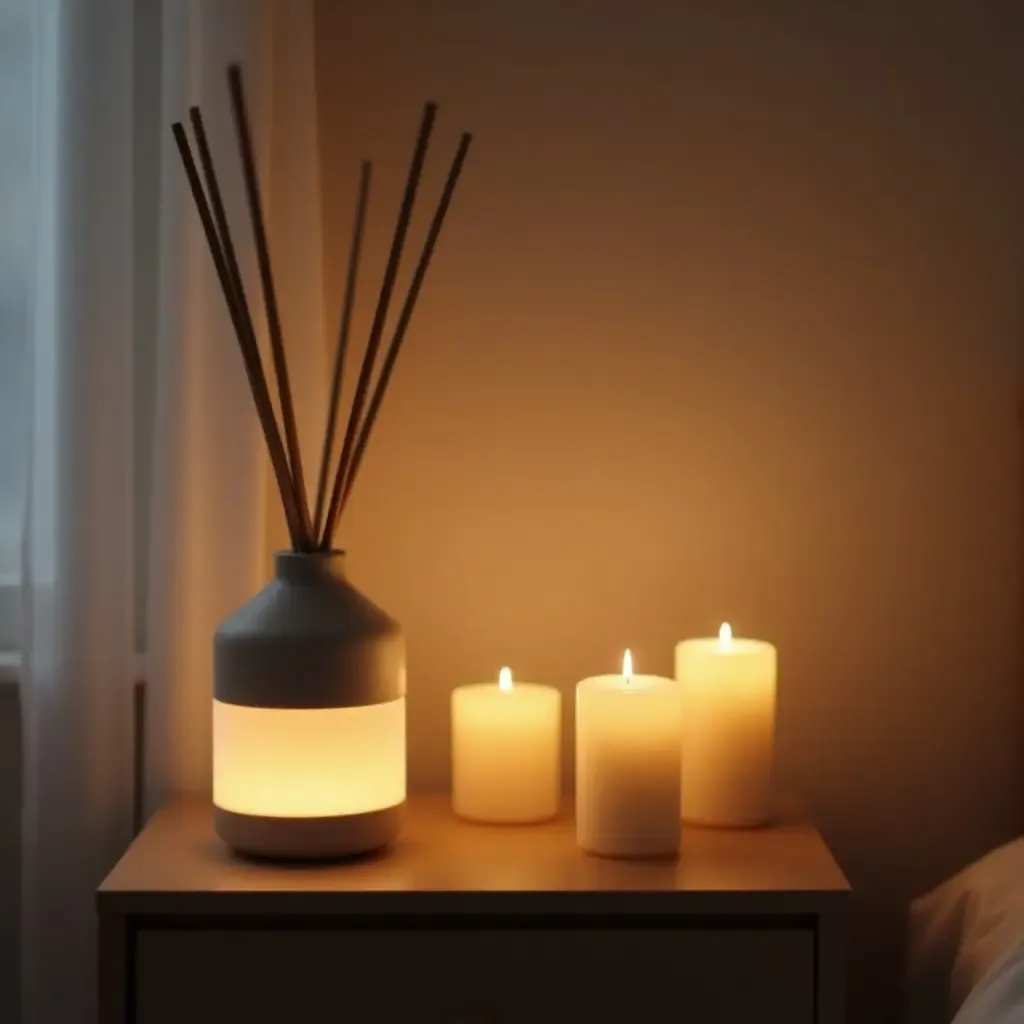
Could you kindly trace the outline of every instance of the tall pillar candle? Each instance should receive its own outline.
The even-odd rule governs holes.
[[[668,856],[678,852],[680,833],[680,706],[676,681],[651,675],[633,675],[630,651],[626,651],[622,674],[593,677],[579,682],[576,692],[576,811],[578,844],[588,852],[611,857],[634,858]]]
[[[472,684],[456,687],[451,698],[452,758],[452,800],[455,813],[465,819],[486,823],[525,824],[551,819],[558,811],[560,791],[560,768],[561,694],[554,687],[530,683],[514,683],[509,669],[503,667],[497,683]]]
[[[723,624],[718,638],[685,640],[677,645],[675,655],[676,675],[681,691],[683,718],[681,757],[682,771],[682,814],[685,821],[699,824],[740,827],[764,824],[772,812],[777,659],[775,646],[763,641],[734,638],[728,624]]]

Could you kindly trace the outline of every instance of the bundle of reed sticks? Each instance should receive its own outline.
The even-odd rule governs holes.
[[[433,102],[425,105],[377,303],[354,392],[339,456],[335,457],[335,439],[372,172],[369,161],[362,164],[332,376],[313,513],[306,489],[254,154],[240,68],[232,64],[226,74],[265,311],[281,426],[278,422],[204,124],[200,108],[192,107],[189,113],[199,159],[198,167],[184,126],[176,121],[172,130],[229,313],[276,480],[293,550],[300,552],[333,551],[333,537],[359,471],[472,139],[471,135],[463,132],[372,390],[371,384],[437,110]]]

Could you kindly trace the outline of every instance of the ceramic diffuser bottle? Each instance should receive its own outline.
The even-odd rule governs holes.
[[[285,553],[275,555],[275,579],[221,624],[214,639],[215,687],[213,716],[215,829],[229,845],[244,852],[279,857],[335,856],[362,852],[387,845],[397,836],[406,792],[405,733],[405,644],[398,624],[357,591],[345,577],[343,553]]]
[[[405,654],[401,628],[347,581],[343,555],[332,544],[338,520],[348,501],[472,138],[463,133],[371,393],[371,383],[437,106],[426,104],[339,456],[333,449],[370,181],[370,164],[363,163],[334,363],[315,505],[308,502],[249,126],[239,67],[228,68],[228,83],[276,384],[277,409],[271,397],[271,380],[265,370],[200,109],[189,110],[198,162],[183,124],[173,124],[173,133],[232,323],[287,523],[293,549],[276,554],[274,580],[221,624],[214,640],[213,781],[214,823],[219,837],[242,853],[281,858],[315,858],[354,855],[387,846],[398,834],[406,791]]]

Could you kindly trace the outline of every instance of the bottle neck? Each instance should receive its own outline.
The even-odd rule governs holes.
[[[274,571],[276,579],[289,583],[308,584],[345,579],[345,552],[340,550],[310,553],[289,551],[277,551],[274,556]]]

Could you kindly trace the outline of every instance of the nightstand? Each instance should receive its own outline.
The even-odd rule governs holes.
[[[403,836],[389,855],[344,865],[306,866],[258,864],[237,859],[214,837],[209,803],[177,801],[153,817],[99,890],[101,1024],[301,1024],[340,1020],[361,1024],[643,1024],[657,1022],[839,1024],[842,1018],[849,885],[814,827],[792,815],[770,828],[741,831],[685,828],[677,862],[615,862],[584,855],[576,846],[571,816],[537,827],[480,827],[455,820],[447,796],[411,798]]]

